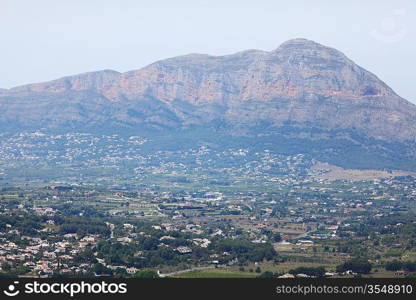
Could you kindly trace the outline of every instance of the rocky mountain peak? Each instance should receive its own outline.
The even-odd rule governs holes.
[[[416,136],[416,109],[414,105],[399,97],[383,82],[373,74],[360,67],[337,50],[306,39],[293,39],[282,44],[275,51],[248,50],[229,55],[215,56],[204,54],[191,54],[158,61],[141,69],[123,73],[107,70],[66,77],[48,82],[23,86],[0,92],[0,111],[6,125],[11,120],[20,120],[27,125],[47,124],[51,120],[56,120],[62,111],[60,122],[79,120],[96,124],[103,122],[133,126],[140,124],[169,127],[184,127],[219,122],[227,125],[233,133],[250,132],[254,124],[267,124],[272,128],[277,128],[289,122],[299,127],[312,126],[325,130],[354,130],[377,139],[414,140]],[[67,115],[63,116],[65,106]]]
[[[17,87],[10,89],[9,91],[14,94],[19,93],[28,93],[32,92],[45,93],[62,93],[70,91],[81,91],[86,90],[99,91],[103,91],[112,85],[121,73],[111,70],[103,70],[99,71],[89,72],[60,78],[52,81],[34,84],[30,84]]]
[[[303,38],[294,38],[281,43],[277,49],[282,48],[331,48],[329,47],[309,39]]]

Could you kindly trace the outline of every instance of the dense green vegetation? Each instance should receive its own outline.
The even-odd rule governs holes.
[[[156,271],[150,270],[141,270],[130,276],[133,278],[159,278],[159,276]]]
[[[299,267],[297,268],[289,271],[290,274],[298,275],[296,274],[304,274],[313,277],[324,277],[326,271],[324,267]]]
[[[220,252],[229,252],[239,258],[239,262],[249,261],[254,262],[266,260],[271,260],[275,257],[276,253],[274,249],[271,244],[254,244],[248,241],[244,240],[234,240],[226,239],[216,241],[212,244],[211,248]]]
[[[371,272],[372,267],[371,263],[364,259],[356,258],[348,261],[342,264],[337,266],[336,271],[339,272],[343,272],[350,271],[361,274],[367,274]]]
[[[395,260],[387,262],[386,262],[385,266],[386,270],[391,271],[406,270],[404,271],[415,272],[416,270],[416,262],[412,261],[404,261]]]

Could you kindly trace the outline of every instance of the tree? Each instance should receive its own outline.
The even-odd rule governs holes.
[[[138,271],[130,277],[135,278],[159,278],[159,276],[157,272],[152,270],[142,270]]]
[[[397,260],[392,260],[394,261],[387,262],[385,265],[385,269],[388,271],[394,271],[401,270],[403,267],[403,263]]]
[[[106,267],[100,263],[97,263],[93,266],[92,271],[93,272],[98,275],[110,275],[110,277],[113,273],[112,270]]]
[[[403,268],[408,271],[412,272],[416,271],[416,262],[412,262],[408,261],[403,263]]]
[[[324,277],[326,271],[324,267],[298,267],[298,268],[290,270],[289,273],[294,275],[299,274],[305,274],[309,276],[316,277]]]
[[[276,242],[280,242],[282,239],[280,234],[278,233],[274,233],[273,236],[273,241]]]
[[[266,271],[264,272],[257,277],[260,278],[273,278],[274,276],[274,274],[273,273],[269,271]]]
[[[128,277],[128,273],[127,273],[126,269],[122,268],[117,268],[114,272],[114,277],[117,278],[124,278]]]
[[[364,259],[356,258],[348,261],[342,264],[337,266],[336,269],[337,272],[344,272],[350,270],[357,273],[363,274],[367,274],[371,272],[372,267],[371,263],[368,260]]]

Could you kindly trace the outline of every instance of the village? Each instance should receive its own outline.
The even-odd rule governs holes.
[[[300,266],[304,264],[316,266],[324,265],[327,273],[337,277],[336,267],[364,250],[368,259],[381,270],[392,259],[411,259],[416,255],[413,240],[404,238],[405,232],[416,225],[412,212],[416,187],[413,178],[404,176],[363,182],[340,181],[335,187],[322,180],[307,180],[289,185],[284,190],[237,192],[232,190],[168,191],[147,189],[132,191],[102,189],[83,186],[56,185],[39,188],[3,187],[0,194],[0,260],[1,272],[25,276],[45,277],[62,276],[74,277],[91,276],[130,276],[143,269],[153,269],[163,275],[196,268],[214,268],[218,270],[233,270],[239,274],[257,274],[253,269],[272,270],[280,276],[287,275],[293,265]],[[247,248],[244,254],[238,252],[239,246]],[[243,246],[232,245],[235,240]]]

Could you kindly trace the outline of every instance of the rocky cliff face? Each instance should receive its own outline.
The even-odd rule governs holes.
[[[190,55],[164,60],[153,64],[141,70],[129,72],[122,74],[117,82],[115,89],[121,95],[132,97],[148,92],[158,99],[168,102],[178,98],[185,100],[193,104],[200,104],[213,102],[258,100],[267,101],[283,97],[295,98],[301,96],[305,93],[326,96],[346,97],[356,99],[368,96],[376,97],[389,96],[395,96],[394,92],[372,74],[359,67],[338,51],[307,40],[296,39],[284,43],[274,51],[270,52],[251,50],[231,55],[219,57],[204,55]]]
[[[159,61],[139,70],[122,73],[108,70],[77,75],[39,84],[33,84],[0,91],[0,124],[22,124],[26,127],[53,127],[108,124],[128,126],[149,126],[153,128],[169,128],[182,129],[210,124],[219,124],[234,135],[265,135],[289,124],[295,128],[315,128],[328,131],[348,130],[376,139],[388,141],[414,142],[416,137],[416,106],[401,98],[376,76],[358,66],[339,51],[305,39],[294,39],[284,43],[272,52],[250,50],[224,56],[192,54]],[[263,129],[264,133],[258,131],[259,126]]]

